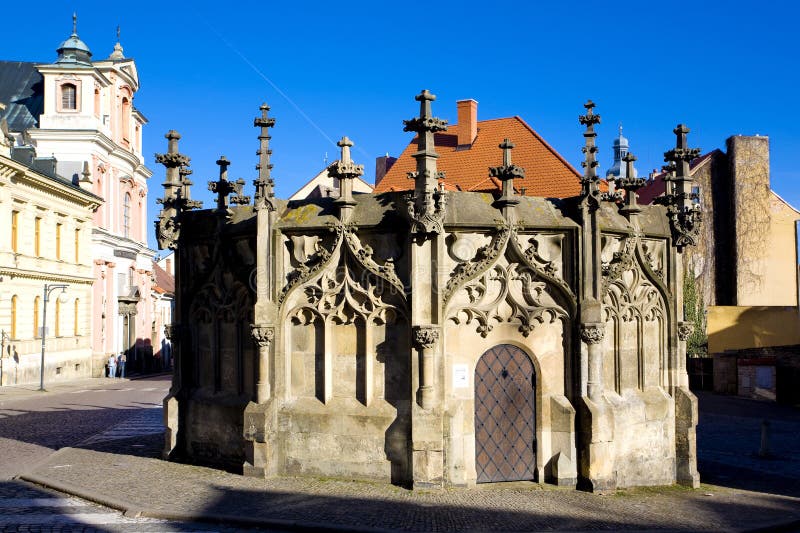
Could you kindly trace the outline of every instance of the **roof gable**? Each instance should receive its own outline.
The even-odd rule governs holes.
[[[526,168],[526,178],[514,180],[516,190],[525,189],[525,194],[531,196],[564,198],[574,196],[580,193],[579,173],[520,117],[515,117],[478,121],[478,133],[472,145],[465,147],[458,145],[459,124],[449,126],[447,131],[435,134],[436,151],[440,156],[437,162],[437,169],[445,172],[445,187],[466,191],[496,191],[501,189],[500,181],[489,177],[489,167],[502,165],[502,152],[498,146],[507,137],[516,145],[512,153],[513,164]],[[405,149],[377,186],[375,192],[414,189],[414,182],[406,175],[416,169],[416,160],[411,156],[417,151],[416,136]]]

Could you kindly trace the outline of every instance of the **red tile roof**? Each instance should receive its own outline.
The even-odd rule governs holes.
[[[154,289],[160,293],[174,294],[175,288],[174,277],[156,263],[153,263],[155,280]]]
[[[437,162],[437,169],[445,172],[445,188],[466,191],[497,191],[501,189],[501,182],[489,177],[489,167],[502,165],[502,152],[498,145],[507,137],[515,144],[511,162],[526,169],[526,178],[515,180],[514,185],[517,190],[526,189],[525,195],[531,196],[564,198],[578,195],[580,191],[579,173],[520,117],[516,117],[478,121],[478,133],[472,145],[468,147],[458,146],[457,141],[460,125],[451,125],[446,132],[435,134],[436,151],[440,156]],[[416,136],[402,153],[375,189],[376,193],[397,190],[409,190],[414,188],[414,181],[407,177],[407,173],[416,170],[416,161],[411,155],[417,151]]]
[[[648,180],[645,186],[638,191],[638,202],[643,205],[653,203],[656,197],[662,196],[666,192],[665,171],[657,174]],[[690,163],[690,176],[701,167],[714,156],[722,153],[719,148],[693,159]]]

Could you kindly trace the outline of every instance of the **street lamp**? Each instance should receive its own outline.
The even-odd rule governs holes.
[[[4,330],[0,330],[0,387],[2,387],[4,383],[4,370],[5,348],[5,342],[7,339],[10,343],[10,337]]]
[[[66,288],[70,285],[64,284],[44,284],[43,295],[42,334],[40,374],[40,391],[45,391],[44,386],[45,351],[46,331],[47,304],[49,299],[49,295],[55,290],[61,289],[62,293],[58,297],[64,297]]]

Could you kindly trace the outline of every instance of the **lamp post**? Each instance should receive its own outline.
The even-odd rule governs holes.
[[[4,370],[5,348],[5,340],[11,340],[9,335],[4,330],[0,330],[0,387],[2,387],[4,383]]]
[[[40,391],[45,391],[44,386],[45,349],[46,339],[46,333],[47,329],[46,325],[47,311],[47,305],[51,292],[55,290],[61,289],[63,295],[68,285],[66,284],[45,284],[43,290],[43,302],[42,325],[42,335],[40,373]]]

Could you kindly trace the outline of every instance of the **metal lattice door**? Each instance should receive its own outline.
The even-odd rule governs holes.
[[[512,345],[503,344],[496,346],[484,353],[477,363],[475,373],[475,426],[477,483],[535,479],[535,428],[534,373],[532,362],[522,350]]]

